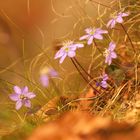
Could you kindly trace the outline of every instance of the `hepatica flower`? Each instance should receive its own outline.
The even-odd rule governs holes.
[[[116,46],[117,45],[113,42],[111,42],[110,41],[109,48],[105,50],[104,54],[105,58],[105,64],[106,62],[109,66],[112,62],[112,58],[113,59],[117,58],[117,55],[114,51],[114,50]]]
[[[108,76],[109,75],[105,74],[102,76],[102,82],[101,80],[100,86],[104,88],[107,88],[107,84]]]
[[[16,86],[14,86],[14,93],[9,96],[11,100],[16,102],[16,109],[19,110],[22,106],[23,105],[29,108],[31,107],[31,101],[30,100],[36,96],[33,92],[29,92],[28,89],[28,88],[26,85],[25,87],[21,89],[20,87]]]
[[[55,77],[59,76],[58,75],[58,73],[52,68],[45,67],[41,70],[40,75],[40,81],[42,85],[42,86],[47,87],[48,87],[49,83],[49,79]]]
[[[97,86],[101,86],[103,88],[107,88],[107,84],[108,76],[107,74],[103,74],[101,77],[102,81],[99,83],[97,83]]]
[[[63,43],[63,47],[56,53],[55,58],[56,59],[60,58],[59,63],[63,63],[64,60],[67,56],[71,58],[75,56],[77,54],[75,52],[77,48],[81,48],[85,46],[84,45],[80,43],[75,43],[72,41],[67,41]]]
[[[125,17],[129,16],[129,15],[128,11],[127,13],[125,13],[119,12],[121,13],[117,13],[119,14],[115,16],[111,19],[109,21],[107,24],[108,29],[110,26],[110,28],[114,28],[117,22],[118,23],[123,23],[123,17]]]
[[[109,33],[108,32],[108,31],[100,29],[101,28],[94,29],[96,28],[90,28],[92,27],[85,29],[86,35],[85,35],[81,37],[80,36],[80,40],[85,40],[86,39],[87,40],[87,44],[90,45],[92,44],[93,40],[93,39],[97,39],[102,40],[103,38],[103,36],[101,35]]]

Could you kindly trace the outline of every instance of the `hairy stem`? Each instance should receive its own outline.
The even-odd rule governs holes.
[[[131,44],[132,48],[134,52],[135,54],[136,52],[136,51],[131,39],[128,33],[123,24],[121,24],[122,27],[128,38]]]
[[[81,72],[79,68],[77,66],[73,59],[71,57],[71,60],[77,70],[82,77],[87,83],[89,86],[90,84],[90,86],[93,90],[94,91],[95,91],[100,94],[100,93],[97,89],[93,87],[91,83],[89,83],[89,82]],[[95,94],[96,94],[96,93],[95,92]]]
[[[93,0],[89,0],[92,2],[100,5],[108,8],[113,9],[109,6],[96,1]]]
[[[92,79],[94,78],[83,68],[83,67],[78,61],[75,57],[73,58],[75,61],[79,66],[80,68],[81,66],[81,68],[85,73],[86,74]]]
[[[95,40],[93,39],[94,44],[98,50],[101,54],[102,56],[103,54],[103,52],[99,49],[97,44]]]

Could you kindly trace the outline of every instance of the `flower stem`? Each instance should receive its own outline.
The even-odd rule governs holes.
[[[72,57],[71,60],[77,70],[82,77],[88,84],[89,86],[90,84],[90,87],[94,90],[92,91],[97,91],[94,93],[96,94],[96,92],[99,93],[99,94],[101,93],[97,90],[95,90],[97,89],[93,87],[91,83],[89,83],[89,82],[81,72],[79,68],[77,66]]]
[[[92,2],[103,6],[108,8],[113,9],[109,6],[96,1],[92,0],[89,0]]]
[[[98,50],[101,54],[102,56],[103,54],[103,52],[99,49],[97,44],[95,40],[93,40],[94,44]]]
[[[78,61],[75,57],[73,58],[75,61],[79,66],[80,68],[81,66],[81,68],[85,73],[86,74],[92,79],[94,78],[83,68],[83,67]]]
[[[123,24],[121,24],[122,27],[128,38],[134,51],[135,54],[136,52],[136,51],[131,39],[128,33]]]

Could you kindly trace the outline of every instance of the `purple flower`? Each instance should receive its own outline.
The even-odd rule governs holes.
[[[107,82],[103,80],[102,82],[101,80],[100,86],[104,88],[107,88]]]
[[[129,16],[129,13],[124,13],[120,12],[119,14],[118,12],[118,15],[114,17],[110,20],[109,21],[107,24],[108,29],[110,26],[110,28],[114,28],[117,22],[118,23],[123,23],[123,17]]]
[[[75,43],[72,41],[68,41],[63,43],[63,47],[56,53],[55,58],[56,59],[60,58],[59,63],[63,63],[63,62],[66,57],[66,56],[71,57],[71,58],[75,56],[77,54],[75,52],[77,48],[81,48],[85,46],[84,45],[80,43]]]
[[[100,78],[102,78],[102,81],[99,83],[97,83],[97,86],[101,86],[103,88],[107,88],[107,84],[108,76],[107,74],[103,74]]]
[[[97,39],[102,40],[103,38],[102,34],[107,34],[108,32],[108,31],[100,29],[101,28],[94,29],[96,28],[90,28],[92,27],[85,29],[86,35],[85,35],[81,37],[80,36],[80,40],[84,40],[84,39],[88,40],[87,44],[90,45],[92,44],[94,38]]]
[[[108,63],[109,66],[112,62],[112,59],[115,58],[117,58],[117,55],[114,51],[114,50],[116,46],[117,45],[113,42],[110,42],[109,47],[109,48],[105,50],[104,55],[106,58],[105,59],[105,63]]]
[[[55,70],[51,68],[46,67],[43,69],[42,70],[40,73],[41,73],[40,77],[40,81],[42,85],[42,86],[47,87],[48,87],[49,83],[49,79],[55,77],[59,76],[58,75],[58,74]]]
[[[106,81],[108,80],[108,76],[109,75],[105,74],[102,76],[102,80],[100,84],[102,86],[100,87],[107,88],[107,82]]]
[[[14,93],[9,96],[11,100],[16,102],[16,109],[19,110],[22,106],[23,105],[29,108],[31,107],[31,103],[30,99],[34,98],[36,96],[33,92],[29,92],[28,89],[28,88],[26,85],[25,87],[21,89],[20,87],[16,86],[14,86]]]
[[[107,81],[108,80],[108,76],[105,72],[105,75],[104,73],[102,77],[103,81]]]

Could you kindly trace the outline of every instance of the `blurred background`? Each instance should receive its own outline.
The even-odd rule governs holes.
[[[93,26],[97,25],[99,27],[103,25],[103,23],[99,21],[102,19],[96,17],[102,14],[109,10],[109,5],[113,3],[113,1],[107,0],[102,1],[82,0],[61,0],[61,2],[58,0],[20,0],[22,1],[16,0],[0,0],[0,54],[0,76],[1,80],[9,81],[9,82],[14,84],[18,83],[22,85],[23,81],[15,72],[20,74],[34,79],[37,78],[40,67],[43,67],[43,65],[49,64],[59,71],[60,68],[63,74],[65,70],[66,73],[71,72],[70,65],[71,64],[69,61],[65,61],[61,68],[57,66],[58,62],[53,60],[55,54],[58,49],[57,47],[60,42],[69,39],[75,40],[79,38],[83,34],[86,27]],[[80,54],[83,54],[82,58],[79,54],[79,59],[86,59],[84,66],[88,64],[86,63],[91,60],[90,56],[86,55],[92,50],[88,49],[83,51],[81,50]],[[99,5],[100,2],[104,5]]]
[[[22,1],[16,0],[11,0],[13,1],[7,0],[0,0],[0,53],[1,52],[0,59],[0,66],[6,67],[13,63],[14,61],[18,61],[19,57],[23,57],[23,43],[24,45],[24,49],[26,58],[30,58],[36,55],[41,49],[41,48],[45,49],[51,45],[54,40],[59,39],[63,39],[69,37],[74,37],[79,34],[79,29],[85,24],[81,25],[81,21],[85,18],[89,20],[83,22],[90,22],[94,24],[98,21],[96,19],[98,15],[98,8],[97,3],[95,3],[90,0],[61,0],[61,2],[58,0],[20,0]],[[104,0],[100,2],[110,6],[109,0]],[[73,29],[76,28],[77,30]]]
[[[102,27],[104,23],[101,18],[105,15],[106,12],[110,10],[109,6],[113,4],[115,0],[94,0],[54,0],[0,0],[0,86],[1,84],[0,93],[0,135],[8,135],[12,132],[20,128],[16,125],[21,123],[24,119],[24,112],[25,111],[21,110],[22,115],[20,116],[18,112],[14,111],[14,103],[9,101],[8,95],[13,92],[12,85],[17,85],[22,86],[27,85],[33,90],[38,93],[34,88],[30,81],[35,83],[38,79],[39,73],[40,68],[46,65],[53,66],[57,71],[61,71],[62,81],[64,76],[68,84],[64,87],[60,85],[60,88],[68,92],[68,94],[73,94],[78,93],[84,89],[86,85],[84,81],[79,77],[77,73],[74,76],[75,69],[69,61],[65,61],[61,66],[58,66],[58,61],[53,60],[55,52],[58,50],[59,43],[67,39],[72,39],[76,40],[83,34],[86,27],[93,26]],[[90,64],[91,58],[87,54],[94,50],[89,49],[80,50],[77,56],[84,66],[88,68]],[[31,128],[35,125],[31,126],[29,125],[29,127],[25,126],[25,129],[23,129],[17,138],[24,136],[23,131],[25,130],[29,133]],[[45,104],[46,100],[40,97],[35,103]],[[75,79],[79,78],[79,80],[78,87],[75,86]],[[15,140],[15,137],[5,137],[5,139]],[[98,60],[94,63],[98,64],[100,62]],[[69,79],[67,73],[71,74]],[[100,2],[104,5],[99,5]],[[74,82],[69,83],[69,80]],[[92,69],[95,71],[96,67]],[[80,55],[82,52],[82,58]]]
[[[83,93],[93,94],[93,92],[82,79],[69,59],[67,58],[62,65],[59,65],[58,60],[54,60],[54,56],[56,52],[61,46],[61,42],[68,39],[77,41],[80,36],[84,34],[84,29],[91,26],[100,27],[106,30],[106,24],[110,17],[110,14],[124,9],[132,12],[124,24],[137,48],[137,52],[139,51],[140,25],[139,15],[140,1],[138,0],[0,0],[0,140],[21,140],[30,135],[33,129],[44,122],[44,116],[39,112],[43,107],[43,111],[46,111],[46,105],[52,106],[58,109],[58,115],[70,109],[66,107],[66,110],[60,109],[62,107],[68,102],[83,96]],[[113,67],[108,70],[109,76],[112,76],[114,81],[118,87],[126,80],[134,81],[135,75],[138,79],[140,76],[135,74],[135,67],[132,60],[131,62],[132,51],[128,39],[123,30],[120,29],[120,26],[117,26],[117,30],[110,31],[111,38],[117,43],[117,52],[118,54],[125,57],[120,57],[115,61],[125,66],[123,67]],[[104,60],[96,49],[96,47],[90,47],[86,46],[82,49],[78,50],[76,57],[82,65],[94,78],[98,78],[103,70],[104,66]],[[15,110],[15,102],[12,102],[9,98],[9,94],[13,93],[13,86],[16,85],[22,87],[26,85],[29,87],[30,91],[34,92],[37,96],[33,101],[32,109],[22,108],[19,111]],[[39,81],[40,72],[45,66],[52,67],[59,73],[59,78],[53,79],[50,83],[49,87],[47,88],[42,87]],[[110,106],[111,111],[106,115],[110,116],[111,112],[116,119],[121,114],[120,111],[123,107],[119,109],[118,104],[118,100],[123,101],[122,95],[118,94],[116,95],[121,97],[115,102],[113,102],[113,110]],[[105,103],[100,100],[101,104],[98,109],[98,104],[92,105],[90,111],[94,114],[95,107],[98,113],[110,101],[105,99]],[[97,41],[99,47],[101,47],[102,51],[107,47],[110,40],[105,39],[101,43]],[[133,95],[134,91],[127,87],[125,91],[130,90],[127,94]],[[45,114],[45,121],[52,120],[51,116]],[[130,77],[126,79],[125,74],[130,71]],[[48,114],[55,113],[56,110],[51,110]],[[123,58],[129,60],[127,64]],[[110,38],[106,34],[105,38]],[[128,56],[124,53],[128,51]],[[132,112],[125,108],[128,112]]]

